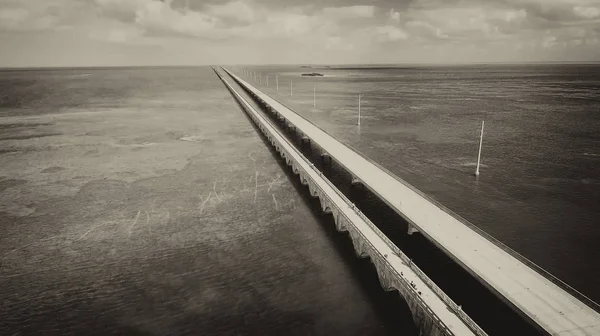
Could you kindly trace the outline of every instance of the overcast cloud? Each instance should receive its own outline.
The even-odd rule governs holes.
[[[488,1],[466,0],[385,0],[358,1],[326,0],[315,1],[293,0],[235,0],[231,1],[169,0],[0,0],[0,66],[162,65],[248,63],[432,63],[507,62],[532,61],[600,61],[600,0],[504,0]]]

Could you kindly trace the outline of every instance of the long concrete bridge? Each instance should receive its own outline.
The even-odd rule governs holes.
[[[369,257],[376,268],[382,288],[389,291],[397,290],[405,299],[412,313],[414,322],[419,329],[421,335],[472,335],[483,336],[488,335],[473,321],[445,294],[342,193],[291,143],[285,137],[264,115],[244,98],[240,87],[236,90],[234,82],[221,74],[217,69],[212,68],[249,116],[286,162],[299,177],[302,184],[308,186],[311,196],[319,198],[322,211],[332,215],[337,231],[348,232],[351,238],[357,255],[362,258]]]
[[[354,181],[360,182],[409,223],[409,234],[418,231],[510,306],[544,333],[563,336],[580,335],[600,335],[600,308],[594,302],[458,216],[371,160],[341,142],[228,70],[223,69],[233,80],[269,110],[284,120],[307,140],[319,146],[332,159],[352,175]],[[412,272],[445,304],[468,330],[462,330],[454,334],[485,334],[482,330],[421,272],[415,267],[411,267]],[[361,218],[365,226],[370,228],[395,254],[387,254],[388,264],[383,266],[393,269],[390,256],[398,255],[406,257],[363,216],[356,216]],[[450,322],[446,323],[442,311],[432,308],[433,314],[449,329]],[[319,174],[330,188],[323,192],[324,198],[331,197],[330,192],[342,195]],[[431,296],[423,304],[430,305],[435,301]],[[407,299],[411,297],[397,286],[399,290]],[[377,258],[369,254],[377,267]],[[370,235],[362,235],[366,239],[370,239]],[[378,268],[378,272],[389,272]],[[351,235],[358,235],[350,229]],[[360,228],[360,224],[353,227]]]

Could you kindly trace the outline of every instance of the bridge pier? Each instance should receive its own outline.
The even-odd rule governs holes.
[[[300,141],[302,146],[303,145],[310,145],[310,138],[306,137],[308,136],[302,135],[301,136]]]
[[[414,226],[410,224],[408,224],[408,232],[406,232],[410,235],[414,234],[412,233],[417,233],[419,232],[417,228]]]
[[[286,125],[286,121],[284,117],[280,114],[276,116],[276,123],[277,123],[285,130]]]
[[[321,156],[322,162],[324,165],[327,164],[331,164],[331,156],[327,153],[322,153]]]

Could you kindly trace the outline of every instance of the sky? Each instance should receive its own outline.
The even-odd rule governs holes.
[[[600,61],[600,0],[267,0],[0,0],[0,67],[171,65],[238,64],[387,64],[531,62],[581,62]]]

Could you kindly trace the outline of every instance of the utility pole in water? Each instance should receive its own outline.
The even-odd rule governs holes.
[[[482,121],[482,124],[480,136],[480,140],[479,147],[477,164],[475,174],[474,174],[477,178],[480,174],[479,170],[480,166],[480,162],[482,146],[482,142],[484,129],[484,121]]]
[[[361,122],[360,124],[361,118],[361,99],[362,95],[359,94],[358,97],[358,121],[357,125],[360,126]]]

